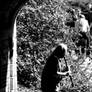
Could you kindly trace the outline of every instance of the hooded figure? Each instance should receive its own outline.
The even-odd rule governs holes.
[[[63,44],[58,45],[51,55],[49,56],[43,70],[41,80],[41,88],[42,92],[57,92],[55,91],[56,87],[56,86],[62,78],[60,77],[58,77],[57,71],[58,59],[63,58],[64,58],[64,57],[67,52],[67,46],[66,45],[62,43]],[[68,73],[63,72],[65,73],[62,73],[62,75],[66,75]],[[65,70],[68,71],[68,69]]]

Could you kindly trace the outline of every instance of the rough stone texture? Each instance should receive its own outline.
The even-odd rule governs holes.
[[[12,44],[10,42],[9,44],[9,40],[8,38],[10,37],[12,39],[13,30],[14,22],[16,15],[17,14],[19,9],[20,9],[23,4],[26,4],[24,3],[28,0],[0,0],[0,92],[5,92],[6,80],[7,71],[8,61],[8,51],[12,49],[11,47],[9,50],[9,46],[10,48]]]

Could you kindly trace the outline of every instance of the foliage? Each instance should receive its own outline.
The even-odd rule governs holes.
[[[18,68],[17,66],[18,78],[18,83],[26,87],[33,88],[35,87],[35,91],[36,89],[40,89],[40,85],[41,77],[42,70],[46,62],[46,60],[51,53],[58,44],[58,43],[63,42],[67,43],[68,47],[70,51],[75,49],[75,44],[72,40],[72,38],[76,37],[74,28],[69,28],[71,27],[66,25],[67,20],[70,21],[74,20],[72,18],[72,14],[67,11],[72,8],[68,2],[67,0],[29,0],[26,4],[20,11],[17,17],[17,51],[18,55],[17,62]],[[68,64],[70,65],[72,73],[72,76],[75,82],[76,82],[75,85],[77,88],[79,84],[80,86],[87,82],[87,79],[85,76],[84,72],[80,69],[79,63],[83,61],[83,57],[78,55],[78,59],[77,61],[72,59],[71,54],[69,54],[69,55],[67,58]],[[69,86],[70,88],[71,83],[69,79],[69,77],[66,77],[64,81],[66,82],[65,85],[67,85],[67,91]],[[81,76],[81,78],[79,81],[79,76]],[[76,91],[78,90],[74,91],[72,92],[78,92]],[[63,81],[62,79],[61,83]],[[84,81],[85,79],[86,81]],[[71,90],[73,90],[72,88]],[[83,92],[82,90],[81,92]]]
[[[31,78],[37,79],[35,74],[34,74],[35,70],[36,72],[39,76],[41,76],[41,72],[38,71],[41,71],[46,61],[46,59],[50,54],[52,50],[52,48],[56,46],[57,44],[57,40],[58,42],[61,38],[61,42],[63,38],[63,34],[64,34],[62,30],[64,29],[63,26],[64,26],[63,21],[64,23],[66,16],[67,18],[67,12],[66,12],[61,8],[63,3],[59,3],[55,1],[54,1],[50,3],[47,2],[51,2],[49,0],[45,2],[44,0],[43,4],[38,4],[37,0],[34,1],[30,0],[27,4],[27,5],[23,7],[19,13],[17,19],[17,30],[18,30],[17,34],[17,38],[18,50],[17,48],[18,54],[18,74],[19,82],[22,82],[22,84],[29,85],[31,82]],[[64,7],[66,6],[63,6],[64,10],[65,9]],[[33,75],[31,75],[32,73]]]

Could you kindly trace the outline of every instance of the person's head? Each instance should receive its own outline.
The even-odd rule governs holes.
[[[77,9],[78,14],[81,14],[82,13],[81,9]]]
[[[56,48],[54,51],[54,55],[58,57],[58,58],[62,58],[66,55],[67,51],[67,45],[63,43],[60,43]]]
[[[76,8],[76,12],[77,20],[79,17],[82,13],[81,9],[79,7],[77,10]]]

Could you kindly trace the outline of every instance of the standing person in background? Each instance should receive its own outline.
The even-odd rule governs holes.
[[[86,52],[86,48],[87,50],[89,46],[89,39],[88,35],[90,30],[90,28],[89,24],[84,15],[82,15],[80,9],[78,12],[78,17],[76,22],[75,23],[75,29],[78,33],[78,38],[79,38],[77,42],[76,43],[77,46],[80,47],[80,53],[82,53],[82,54]]]
[[[51,55],[49,56],[46,63],[42,72],[41,83],[41,88],[42,92],[56,92],[56,86],[60,81],[62,78],[62,76],[65,76],[69,74],[68,69],[67,67],[64,72],[59,72],[57,71],[58,67],[57,68],[58,64],[58,60],[61,58],[64,58],[65,54],[66,56],[67,50],[67,45],[66,45],[62,43],[63,44],[58,45]]]
[[[88,20],[87,21],[84,15],[83,15],[80,9],[78,9],[77,12],[76,17],[77,19],[75,23],[75,30],[77,30],[79,32],[85,32],[86,33],[90,31],[90,29],[89,25]]]

